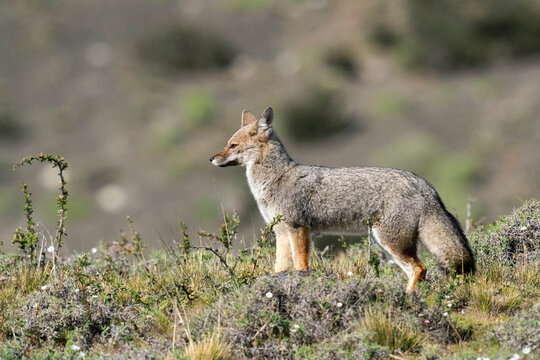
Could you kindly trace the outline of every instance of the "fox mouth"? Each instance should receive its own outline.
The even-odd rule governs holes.
[[[237,160],[232,160],[230,161],[229,161],[225,163],[218,164],[219,167],[223,167],[236,166],[240,164]]]
[[[219,160],[214,156],[212,156],[209,160],[215,165],[221,167],[226,167],[240,165],[240,163],[236,159],[225,162],[219,162]]]

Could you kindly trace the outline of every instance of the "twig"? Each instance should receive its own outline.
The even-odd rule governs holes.
[[[43,253],[44,243],[46,239],[44,234],[42,232],[41,247],[40,245],[39,255],[37,263],[37,269],[39,272],[41,265],[42,257]],[[36,225],[37,236],[38,235],[39,237],[40,231],[40,224],[39,221]]]
[[[63,236],[67,235],[64,224],[67,211],[66,207],[67,203],[68,192],[66,188],[66,182],[64,174],[64,170],[68,168],[68,164],[64,159],[64,158],[58,155],[44,154],[42,153],[36,156],[30,156],[25,158],[14,166],[13,169],[21,167],[25,165],[31,165],[33,161],[46,162],[52,164],[53,168],[56,167],[59,169],[58,175],[60,179],[60,194],[57,199],[57,203],[59,207],[58,212],[58,218],[56,231],[54,239],[56,240],[57,246],[54,253],[55,257],[58,257],[58,253],[63,244]]]
[[[465,232],[465,233],[469,233],[472,227],[472,210],[471,212],[472,205],[471,203],[475,201],[476,201],[476,199],[470,196],[469,196],[467,201],[466,210]]]
[[[366,279],[369,275],[370,258],[371,252],[371,227],[372,226],[368,225],[368,254],[366,268]]]
[[[197,249],[201,249],[209,251],[213,253],[220,261],[231,276],[232,277],[234,278],[235,276],[234,272],[230,269],[230,267],[226,261],[221,255],[218,251],[211,247],[203,246],[192,246],[192,248]]]
[[[449,319],[448,322],[454,331],[457,336],[459,340],[459,343],[462,343],[463,341],[463,340],[458,331],[457,330],[457,329]]]
[[[257,336],[259,336],[259,335],[268,325],[270,321],[271,320],[267,320],[263,325],[255,334],[253,337],[253,340],[256,340]]]
[[[229,252],[230,240],[231,240],[228,227],[227,215],[224,210],[223,203],[222,206],[222,211],[224,222],[225,229],[226,231],[227,241],[225,245],[224,243],[226,250],[226,252]]]

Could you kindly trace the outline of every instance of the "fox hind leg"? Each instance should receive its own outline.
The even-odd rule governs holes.
[[[425,266],[418,257],[416,251],[416,236],[407,236],[400,240],[387,240],[391,239],[390,234],[387,234],[379,229],[373,229],[373,234],[375,239],[388,254],[390,254],[394,261],[406,274],[409,280],[406,291],[408,293],[413,292],[417,282],[425,280],[427,270]]]
[[[412,265],[414,270],[413,278],[410,278],[409,283],[407,288],[407,292],[410,293],[414,290],[415,286],[418,281],[424,281],[426,277],[427,270],[425,266],[419,259],[416,255],[409,260],[412,261]]]

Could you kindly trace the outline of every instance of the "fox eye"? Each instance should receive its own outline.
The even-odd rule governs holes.
[[[234,143],[232,144],[231,145],[230,143],[229,148],[232,149],[238,146],[238,144]]]

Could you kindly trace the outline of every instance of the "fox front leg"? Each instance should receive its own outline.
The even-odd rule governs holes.
[[[275,226],[276,240],[276,260],[274,270],[276,272],[280,272],[287,271],[293,264],[293,259],[289,237],[289,232],[284,224],[279,224]]]

